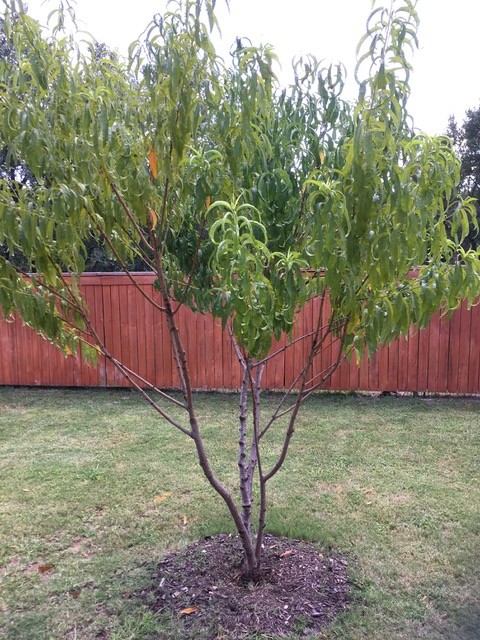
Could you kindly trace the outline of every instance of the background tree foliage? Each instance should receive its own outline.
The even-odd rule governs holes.
[[[447,133],[453,140],[455,147],[461,158],[461,177],[459,187],[460,191],[464,196],[476,198],[477,220],[480,220],[480,208],[478,202],[480,198],[480,106],[476,109],[471,109],[467,110],[465,119],[460,127],[453,116],[449,119],[449,123]],[[475,248],[480,246],[480,239],[477,229],[472,228],[466,239],[467,245]]]
[[[0,179],[0,242],[8,251],[0,257],[0,304],[7,316],[16,309],[25,322],[71,355],[80,346],[92,358],[98,351],[113,363],[164,419],[192,439],[205,477],[228,505],[245,550],[245,578],[258,579],[267,508],[267,485],[284,463],[301,403],[325,382],[344,357],[363,355],[407,332],[412,323],[423,327],[439,308],[455,309],[464,297],[473,301],[480,291],[479,254],[461,247],[475,219],[474,201],[456,196],[461,167],[448,138],[413,134],[406,108],[409,93],[410,53],[416,46],[417,13],[411,0],[373,11],[358,50],[358,98],[354,105],[343,100],[344,70],[340,65],[325,68],[312,56],[296,62],[294,83],[286,89],[279,87],[272,69],[274,55],[269,47],[256,48],[238,43],[229,66],[216,56],[209,33],[215,24],[214,0],[179,0],[149,25],[144,40],[132,43],[127,61],[97,56],[94,44],[80,50],[57,28],[50,37],[12,0],[3,14],[5,41],[16,56],[0,60],[0,135],[12,158],[22,158],[35,178],[13,192],[7,178]],[[167,322],[183,400],[179,401],[153,386],[115,357],[91,324],[79,280],[86,267],[90,239],[104,242],[109,254]],[[183,339],[175,317],[181,305],[220,317],[235,346],[241,371],[237,494],[233,492],[213,473],[198,420]],[[273,339],[291,331],[297,311],[317,295],[322,309],[331,308],[328,323],[304,336],[306,356],[293,383],[268,418],[260,414],[262,370],[278,352],[269,353]],[[134,259],[156,274],[157,297],[150,298],[130,274],[129,266]],[[313,377],[312,365],[329,338],[341,346],[336,364]],[[268,432],[275,427],[285,429],[281,451],[268,451]],[[183,423],[168,414],[168,402],[186,410]],[[23,270],[9,258],[20,251],[28,267]]]

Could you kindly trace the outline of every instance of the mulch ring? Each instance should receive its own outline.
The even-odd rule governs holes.
[[[237,537],[229,535],[217,535],[207,537],[165,557],[158,563],[154,577],[154,593],[149,593],[150,605],[155,611],[169,613],[182,622],[184,627],[184,638],[198,637],[199,630],[203,638],[243,638],[255,632],[280,637],[293,632],[307,636],[332,622],[336,615],[348,607],[351,585],[347,579],[347,557],[334,551],[324,555],[311,544],[301,541],[265,535],[262,580],[257,584],[242,584],[240,573],[242,561],[242,549]]]

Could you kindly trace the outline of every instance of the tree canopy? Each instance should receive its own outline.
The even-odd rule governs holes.
[[[472,202],[452,200],[461,168],[447,139],[410,134],[406,114],[409,68],[406,53],[414,43],[416,15],[409,4],[391,17],[378,9],[360,51],[360,93],[356,106],[342,100],[343,68],[324,68],[313,58],[297,62],[295,85],[283,90],[277,87],[272,69],[273,51],[239,46],[229,68],[216,56],[206,27],[200,22],[200,3],[188,2],[180,9],[156,18],[145,41],[133,43],[128,61],[97,58],[93,44],[86,53],[72,53],[69,39],[58,34],[44,39],[39,26],[25,14],[9,25],[11,12],[5,13],[5,36],[20,62],[2,59],[2,136],[11,153],[24,158],[38,183],[34,189],[25,184],[14,207],[8,191],[2,190],[2,239],[12,254],[20,249],[50,287],[59,287],[58,263],[70,274],[81,274],[85,268],[85,242],[91,235],[101,235],[121,264],[139,255],[151,269],[157,270],[148,228],[162,247],[161,260],[167,288],[186,305],[227,318],[232,315],[235,334],[253,356],[266,353],[273,335],[290,330],[296,309],[326,287],[339,314],[349,319],[345,346],[355,340],[360,350],[365,338],[370,347],[406,331],[411,323],[425,323],[450,290],[448,305],[453,306],[475,263],[470,255],[459,252],[454,242],[463,239],[473,210]],[[29,323],[36,324],[29,298],[50,306],[48,336],[64,344],[73,338],[47,289],[34,288],[28,295],[27,284],[5,260],[0,267],[11,284],[3,289],[2,302],[7,311],[14,307],[13,291],[22,291],[22,313]],[[407,277],[411,267],[422,266],[421,286]],[[446,233],[445,220],[451,221],[451,240]],[[213,21],[212,5],[204,3]],[[447,266],[455,259],[459,269]]]
[[[204,475],[227,504],[243,542],[250,576],[258,569],[266,509],[266,485],[284,463],[301,402],[316,390],[334,368],[313,379],[308,374],[328,335],[339,341],[341,357],[368,352],[408,331],[412,323],[423,327],[438,309],[454,310],[465,297],[472,302],[480,291],[479,253],[462,248],[462,242],[476,220],[473,199],[458,197],[460,165],[449,138],[414,134],[407,110],[411,53],[416,45],[417,14],[412,0],[374,9],[358,49],[358,99],[352,104],[343,98],[345,72],[341,65],[325,67],[312,56],[297,60],[293,85],[280,88],[274,74],[274,52],[267,46],[257,48],[238,41],[229,65],[216,55],[209,32],[216,24],[213,0],[179,0],[149,25],[143,39],[132,43],[127,60],[97,57],[94,46],[78,47],[58,29],[49,36],[12,0],[4,12],[4,38],[16,57],[0,60],[0,134],[10,156],[24,159],[35,178],[35,186],[24,182],[14,196],[3,175],[0,180],[0,241],[9,251],[0,257],[0,304],[7,316],[16,309],[24,321],[71,355],[80,343],[86,354],[104,353],[169,423],[193,438]],[[135,285],[127,265],[135,258],[155,273],[158,296],[148,301],[166,317],[184,401],[180,403],[135,374],[113,355],[90,322],[79,279],[86,267],[87,244],[92,237],[102,241]],[[235,345],[242,373],[239,452],[241,508],[213,473],[204,448],[176,311],[180,305],[221,318]],[[332,307],[328,324],[301,338],[309,345],[292,388],[286,391],[273,415],[262,426],[259,411],[261,374],[274,338],[291,332],[297,311],[316,295]],[[289,415],[283,448],[270,470],[262,466],[260,440],[283,415]],[[255,547],[251,527],[253,474],[258,473],[260,513]],[[180,405],[187,413],[187,425],[171,417],[160,401]],[[247,396],[251,398],[250,444],[247,448]],[[28,269],[18,268],[10,258],[21,251]],[[155,402],[145,388],[161,398]]]

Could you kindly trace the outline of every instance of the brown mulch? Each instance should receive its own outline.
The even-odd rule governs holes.
[[[204,638],[243,638],[255,632],[278,637],[294,632],[306,636],[329,624],[337,615],[348,607],[351,588],[346,571],[347,561],[345,556],[336,552],[320,553],[313,545],[306,542],[266,535],[262,565],[262,580],[257,584],[242,585],[241,576],[242,553],[239,539],[230,535],[215,535],[194,543],[181,551],[170,554],[158,563],[154,577],[154,593],[148,593],[151,606],[155,611],[168,612],[184,623],[184,638],[195,638],[200,629]]]

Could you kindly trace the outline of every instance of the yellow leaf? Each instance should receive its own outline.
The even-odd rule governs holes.
[[[68,356],[72,356],[73,354],[72,350],[67,346],[65,347],[65,351]]]
[[[212,196],[207,196],[206,199],[206,208],[208,209],[210,207],[212,198],[210,197]]]
[[[290,549],[286,551],[280,555],[280,558],[282,558],[290,555],[290,553],[291,555],[293,551],[294,550]]]
[[[186,515],[183,515],[182,522],[183,522],[183,526],[186,526],[188,521],[188,519]]]
[[[320,164],[324,164],[323,163],[325,159],[325,154],[321,149],[319,152],[319,156]]]
[[[156,213],[153,209],[149,208],[148,211],[150,216],[151,222],[151,227],[152,231],[155,230],[156,227],[158,223],[158,217]]]
[[[189,607],[180,611],[180,613],[185,615],[189,615],[199,610],[200,607],[198,606],[192,606],[194,607]]]
[[[160,496],[155,497],[153,501],[156,503],[160,503],[163,502],[168,499],[168,498],[171,494],[171,492],[165,492]]]
[[[153,147],[151,147],[149,154],[149,165],[151,174],[154,180],[156,179],[158,175],[157,160],[157,156]]]

